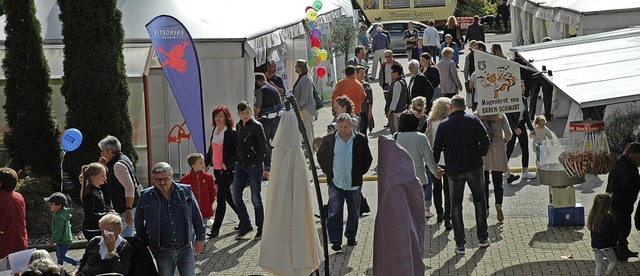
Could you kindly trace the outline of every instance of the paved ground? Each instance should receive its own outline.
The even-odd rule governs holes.
[[[502,223],[496,222],[494,209],[491,210],[489,221],[489,234],[493,244],[487,249],[478,249],[473,216],[473,207],[468,189],[464,204],[464,215],[468,241],[466,256],[454,255],[453,231],[445,231],[444,227],[433,220],[427,222],[424,261],[428,268],[425,275],[594,275],[594,264],[588,231],[581,226],[561,227],[549,227],[547,213],[548,187],[537,183],[536,179],[517,181],[511,185],[505,185],[504,209],[506,220]],[[258,266],[260,242],[249,239],[238,241],[233,239],[233,227],[238,221],[232,211],[227,217],[219,238],[207,241],[204,254],[197,257],[197,275],[268,275]],[[372,262],[375,213],[378,209],[376,182],[366,182],[363,191],[373,210],[372,214],[361,218],[358,236],[358,245],[354,247],[345,247],[342,253],[330,252],[330,275],[372,275]],[[606,175],[586,177],[586,183],[577,185],[576,197],[585,207],[585,213],[588,213],[594,195],[603,192],[606,185]],[[374,108],[377,127],[369,137],[375,165],[378,159],[376,137],[389,134],[388,130],[381,128],[384,123],[379,103],[383,102],[381,90],[377,85],[373,85],[377,104]],[[640,275],[640,261],[635,258],[617,267],[616,275]],[[318,135],[325,132],[325,127],[331,120],[329,108],[323,108],[314,129]],[[629,240],[631,249],[640,250],[640,232],[633,230]],[[562,133],[566,121],[558,119],[550,122],[550,128],[558,134]],[[511,44],[502,36],[488,36],[488,40],[499,42],[506,51]],[[517,146],[509,166],[521,167],[520,151]],[[79,259],[84,250],[72,250],[70,254]],[[247,192],[245,196],[251,214],[251,208]],[[324,201],[326,201],[326,189],[322,185]],[[406,58],[398,57],[403,63],[406,69]],[[534,165],[534,153],[529,164]],[[266,198],[266,187],[263,191],[263,198]],[[321,227],[316,220],[316,227]]]

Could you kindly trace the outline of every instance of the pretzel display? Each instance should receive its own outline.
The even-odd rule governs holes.
[[[616,155],[610,152],[607,138],[604,131],[604,122],[598,121],[580,121],[570,123],[570,133],[569,137],[570,143],[566,150],[558,157],[558,161],[562,164],[567,174],[571,177],[581,177],[587,174],[607,174],[611,169],[616,160]]]

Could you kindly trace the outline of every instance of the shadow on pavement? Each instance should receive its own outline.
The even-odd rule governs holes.
[[[431,275],[449,275],[456,272],[456,275],[471,275],[476,268],[478,264],[482,259],[485,254],[487,249],[474,249],[474,253],[470,256],[468,254],[473,250],[467,249],[467,255],[454,255],[448,260],[439,268],[433,271],[426,271]],[[467,262],[463,264],[458,268],[456,268],[456,264],[463,258],[467,258]]]
[[[595,262],[592,260],[555,260],[553,261],[544,261],[524,263],[504,268],[490,275],[572,275],[595,275]],[[616,267],[616,271],[612,275],[639,275],[640,273],[639,262],[628,263],[630,262],[624,262]],[[577,273],[576,268],[582,268],[579,270],[584,271],[584,268],[588,268],[590,273]],[[609,263],[606,260],[605,265]]]
[[[586,175],[585,178],[585,183],[579,184],[575,186],[577,191],[580,191],[581,194],[590,194],[595,193],[595,189],[600,187],[602,186],[604,182],[598,177],[594,175]]]
[[[197,257],[196,262],[200,261],[209,262],[209,260],[214,260],[215,265],[211,268],[211,271],[219,272],[228,270],[239,265],[239,259],[244,255],[246,251],[255,246],[260,241],[250,238],[246,238],[232,243],[225,247],[218,250],[212,250],[205,254]],[[228,233],[221,237],[226,237],[234,233]],[[217,261],[219,260],[225,260],[223,261]]]
[[[449,240],[448,236],[451,231],[447,230],[444,230],[444,223],[439,223],[428,225],[426,229],[427,233],[425,240],[425,257],[430,258],[434,257],[447,248],[447,245]],[[436,237],[434,235],[440,231],[440,232]]]
[[[569,249],[569,245],[575,242],[580,241],[584,238],[584,233],[577,230],[583,230],[584,226],[564,226],[560,227],[548,227],[547,230],[535,233],[529,243],[530,247],[539,249],[548,250],[565,250]]]

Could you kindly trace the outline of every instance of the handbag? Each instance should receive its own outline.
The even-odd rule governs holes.
[[[317,91],[315,87],[315,85],[312,80],[313,92],[313,97],[315,101],[315,110],[318,110],[324,107],[324,103],[322,99]],[[305,74],[304,75],[300,75],[299,77],[294,84],[294,90],[300,80]]]
[[[315,109],[318,110],[324,107],[324,103],[322,98],[321,98],[319,94],[315,88],[315,84],[313,87],[313,93],[314,99],[316,103]]]

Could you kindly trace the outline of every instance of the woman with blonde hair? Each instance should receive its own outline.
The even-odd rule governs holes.
[[[508,164],[508,159],[506,153],[506,145],[513,135],[507,117],[502,113],[479,116],[488,133],[492,142],[487,153],[483,158],[484,168],[485,190],[485,194],[487,213],[489,215],[489,176],[491,175],[494,188],[495,205],[497,218],[498,221],[503,221],[504,217],[502,209],[503,197],[504,192],[503,185],[503,173],[509,171]]]
[[[458,24],[455,16],[449,16],[443,30],[444,32],[443,37],[449,34],[451,35],[453,42],[455,42],[459,47],[463,48],[463,45],[461,44],[462,36],[460,27]],[[440,42],[443,44],[444,40]]]
[[[428,175],[433,181],[433,189],[432,194],[437,216],[437,222],[440,223],[444,221],[444,225],[447,231],[453,229],[451,222],[451,208],[448,183],[444,158],[441,153],[438,165],[446,172],[439,180],[432,174]],[[425,133],[431,145],[435,138],[436,132],[441,122],[449,116],[450,112],[450,99],[442,96],[434,101],[431,111],[428,116],[427,123],[427,128]],[[444,209],[443,206],[443,191],[444,193]]]
[[[410,109],[418,114],[419,118],[419,123],[418,128],[417,128],[420,133],[424,133],[426,130],[427,125],[426,122],[428,118],[427,113],[431,111],[426,109],[428,107],[426,98],[422,96],[419,96],[412,99]]]

